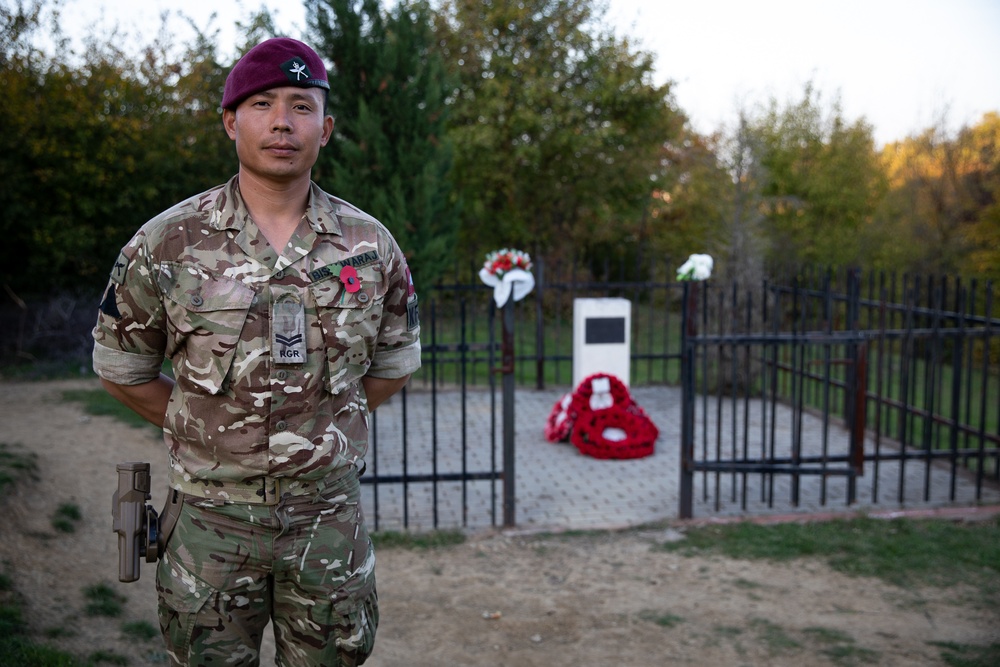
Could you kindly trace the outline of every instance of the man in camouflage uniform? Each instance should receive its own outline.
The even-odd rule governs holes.
[[[104,297],[95,331],[94,368],[111,394],[163,429],[168,449],[170,494],[163,515],[177,518],[156,571],[160,623],[172,665],[257,665],[264,626],[273,619],[279,666],[360,665],[371,652],[378,619],[373,552],[359,504],[359,475],[367,449],[369,413],[401,387],[421,362],[416,300],[405,259],[386,227],[351,204],[327,194],[311,182],[311,169],[333,130],[333,118],[324,111],[328,86],[324,64],[311,48],[293,39],[272,39],[257,45],[236,64],[225,82],[223,125],[238,150],[239,172],[230,182],[180,203],[146,223],[120,253]],[[164,357],[171,360],[175,380],[160,372]]]

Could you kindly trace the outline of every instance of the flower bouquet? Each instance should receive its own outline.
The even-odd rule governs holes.
[[[513,296],[514,301],[519,301],[532,291],[534,287],[534,278],[530,271],[532,266],[530,255],[520,250],[504,248],[487,254],[485,263],[479,272],[479,277],[485,284],[494,288],[494,299],[498,307],[505,305],[509,298]]]
[[[713,260],[711,256],[706,254],[692,254],[684,264],[677,269],[677,281],[703,281],[709,279],[711,275],[713,267]]]

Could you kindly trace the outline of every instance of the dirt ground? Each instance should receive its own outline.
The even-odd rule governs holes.
[[[378,582],[382,614],[375,652],[367,664],[377,667],[487,665],[495,666],[658,665],[750,666],[851,665],[943,665],[940,648],[930,642],[984,645],[1000,641],[1000,618],[975,607],[973,590],[926,588],[906,591],[875,580],[846,577],[818,561],[802,560],[790,565],[715,557],[692,558],[656,549],[657,545],[681,535],[679,525],[624,532],[578,536],[531,535],[497,532],[474,534],[462,545],[430,550],[381,549],[378,553]],[[123,636],[122,624],[133,619],[156,623],[152,565],[145,565],[141,581],[124,585],[117,581],[117,541],[111,529],[110,507],[117,461],[148,460],[162,466],[163,455],[155,435],[105,418],[87,417],[78,405],[61,400],[62,391],[72,388],[97,388],[93,380],[0,384],[0,442],[38,453],[39,480],[20,483],[0,504],[0,566],[24,601],[26,619],[39,639],[86,657],[98,651],[126,657],[132,667],[167,664],[159,640]],[[102,582],[128,598],[126,617],[112,618],[86,615],[84,589]],[[74,503],[83,513],[74,533],[61,533],[52,528],[51,517],[62,503]],[[267,647],[263,664],[273,664],[273,647]],[[160,506],[163,489],[156,488],[153,501]]]

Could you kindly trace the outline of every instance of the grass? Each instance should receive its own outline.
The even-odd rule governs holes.
[[[154,639],[160,635],[160,630],[152,624],[146,621],[133,621],[122,624],[122,630],[123,634],[128,637],[140,640],[150,640]]]
[[[734,646],[741,655],[745,653],[748,636],[772,656],[797,654],[806,655],[820,654],[829,658],[832,663],[841,667],[853,667],[870,664],[877,664],[880,656],[878,652],[856,645],[854,638],[839,630],[819,627],[811,627],[800,630],[788,630],[768,619],[751,617],[746,627],[719,625],[713,626],[713,636],[718,639],[735,642]],[[641,619],[654,622],[669,628],[684,620],[674,615],[647,611],[640,614]],[[803,660],[802,664],[811,664],[812,660]]]
[[[102,389],[95,389],[91,390],[66,390],[62,392],[63,399],[80,403],[86,413],[95,416],[109,416],[136,428],[154,429],[158,436],[161,430],[140,417],[134,412],[112,397]]]
[[[831,659],[835,664],[847,667],[862,664],[877,664],[880,655],[875,651],[857,646],[854,639],[842,631],[819,627],[805,628],[804,633],[813,640],[823,646],[819,652]]]
[[[386,532],[380,531],[372,533],[371,538],[376,549],[398,549],[425,550],[450,547],[464,543],[466,539],[465,534],[460,531],[451,531],[446,530],[424,533],[415,533],[411,534],[391,531]]]
[[[1000,426],[1000,414],[995,410],[1000,386],[995,371],[984,374],[980,363],[968,364],[968,359],[958,370],[948,358],[939,359],[934,363],[917,356],[904,358],[900,350],[893,348],[882,352],[874,345],[868,358],[869,370],[868,393],[873,396],[879,391],[884,402],[870,397],[868,410],[869,428],[873,428],[877,417],[881,420],[880,429],[887,437],[898,438],[903,425],[909,440],[917,446],[929,445],[936,449],[948,449],[950,433],[948,428],[938,420],[926,418],[915,412],[914,407],[969,426],[971,432],[959,434],[959,447],[974,446],[978,442],[974,434],[981,424],[984,434],[995,433]],[[824,375],[824,366],[815,366],[806,401],[819,408]],[[842,384],[846,381],[847,371],[844,365],[833,365],[825,368],[831,379]],[[902,404],[904,396],[909,407],[904,423],[901,408],[891,405],[892,400]],[[960,388],[955,405],[952,391],[956,382]],[[881,374],[881,387],[878,379]]]
[[[0,665],[23,667],[96,667],[103,664],[127,665],[125,658],[106,651],[97,651],[84,659],[36,641],[23,618],[21,601],[15,590],[12,577],[5,572],[0,572]],[[0,497],[22,479],[38,480],[37,455],[16,444],[0,443]],[[123,610],[121,598],[107,585],[99,585],[86,590],[88,614],[120,615]],[[62,503],[51,518],[52,526],[59,532],[74,532],[76,524],[82,517],[79,507],[71,503]],[[51,629],[44,633],[50,639],[71,634],[70,629]]]
[[[89,664],[97,665],[102,664],[108,664],[126,666],[128,665],[128,661],[126,657],[118,655],[112,652],[104,650],[100,650],[90,654],[88,657]]]
[[[0,575],[0,665],[32,667],[88,667],[87,663],[78,660],[69,654],[34,642],[29,634],[29,630],[22,616],[20,600],[13,588],[13,582],[7,574]]]
[[[994,643],[987,646],[981,646],[962,644],[951,642],[932,642],[932,644],[940,648],[943,662],[950,667],[995,667],[1000,664],[1000,643]]]
[[[747,523],[687,528],[685,539],[655,547],[693,557],[715,554],[733,558],[755,558],[784,561],[807,557],[824,559],[833,569],[853,575],[875,577],[898,586],[967,584],[980,587],[985,604],[1000,608],[1000,519],[968,524],[931,520],[882,520],[861,518],[813,524],[756,525]],[[762,617],[749,617],[746,628],[718,627],[717,634],[746,644],[752,640],[772,655],[806,652],[822,655],[838,667],[858,667],[879,662],[880,654],[862,646],[842,631],[821,627],[790,630]],[[24,622],[10,576],[0,572],[0,665],[29,665],[39,667],[92,667],[102,664],[125,664],[120,656],[102,650],[80,659],[34,642]],[[419,551],[450,548],[466,541],[461,531],[437,531],[423,534],[376,533],[372,536],[377,548],[409,549]],[[991,667],[1000,663],[1000,644],[977,645],[940,642],[932,644],[940,650],[943,663],[951,667]],[[117,617],[122,614],[124,599],[108,584],[103,583],[85,588],[86,613]],[[688,620],[664,609],[640,611],[638,618],[668,630],[684,625]],[[154,639],[159,631],[149,623],[126,622],[121,627],[125,636],[145,641]],[[596,533],[586,530],[575,537],[590,538]],[[736,585],[752,589],[751,583],[736,579]],[[574,538],[561,533],[563,539]]]
[[[734,558],[763,558],[783,561],[806,557],[823,558],[833,569],[855,576],[874,576],[897,586],[966,584],[980,591],[983,607],[1000,610],[1000,519],[967,525],[939,521],[881,520],[862,518],[817,524],[754,525],[749,523],[686,529],[686,540],[667,543],[659,547],[693,556],[715,553]],[[86,667],[103,663],[124,664],[120,656],[98,651],[83,660],[35,643],[28,634],[15,596],[2,594],[13,587],[9,577],[0,575],[0,665],[36,665],[40,667]],[[840,666],[862,665],[877,661],[878,655],[835,630],[811,628],[796,634],[765,619],[753,618],[744,632],[731,631],[744,639],[751,634],[773,654],[801,649],[804,644]],[[438,531],[424,534],[377,532],[371,536],[377,548],[428,550],[451,547],[463,543],[466,538],[460,531]],[[985,646],[939,643],[942,659],[952,667],[981,667],[1000,664],[1000,643]],[[145,429],[148,425],[101,390],[66,391],[63,398],[82,402],[89,415],[108,415]],[[14,445],[0,444],[0,491],[24,476],[37,478],[36,455]],[[105,583],[85,589],[87,614],[115,617],[122,615],[124,599]],[[77,507],[66,502],[53,515],[53,526],[70,533],[72,524],[82,518]],[[668,629],[684,623],[685,619],[666,611],[645,611],[639,618]],[[142,640],[154,638],[159,630],[147,623],[124,623],[122,633]],[[738,580],[733,584],[741,588],[752,588],[754,583]],[[560,534],[562,539],[572,539],[575,535]]]
[[[75,532],[76,525],[82,518],[82,513],[77,505],[72,503],[63,503],[57,509],[51,519],[51,524],[58,532],[69,533]]]
[[[660,612],[652,610],[645,610],[638,615],[640,619],[646,621],[651,622],[661,627],[668,628],[673,628],[684,622],[684,618],[675,614],[667,612]]]
[[[964,586],[975,596],[975,603],[987,613],[1000,613],[1000,517],[976,523],[959,523],[936,520],[880,520],[864,517],[823,523],[762,525],[748,523],[688,528],[684,540],[661,544],[658,548],[692,557],[716,554],[731,558],[763,559],[781,562],[802,558],[819,558],[835,570],[852,576],[871,577],[907,589],[927,585],[943,587]],[[856,645],[853,639],[836,630],[815,627],[804,630],[803,640],[836,665],[847,667],[878,663],[878,652]],[[1000,664],[1000,643],[981,646],[937,642],[943,662],[951,667],[994,667]],[[750,627],[773,654],[792,649],[799,643],[791,634],[763,619],[753,619]]]
[[[761,618],[751,618],[750,623],[751,630],[756,634],[758,639],[768,650],[771,655],[776,655],[796,649],[801,648],[801,643],[792,637],[785,629],[769,620]]]
[[[84,588],[84,595],[87,600],[85,611],[87,615],[97,616],[120,617],[124,611],[124,604],[127,600],[106,583],[100,583]]]
[[[821,643],[828,644],[853,643],[853,638],[839,630],[832,630],[828,628],[818,627],[811,627],[804,630],[805,633],[816,640]]]
[[[44,381],[68,379],[94,376],[91,367],[92,362],[88,354],[75,359],[45,359],[41,358],[0,365],[0,379],[15,381]]]
[[[727,525],[690,528],[685,531],[686,539],[662,544],[659,548],[691,556],[714,552],[731,558],[755,558],[784,561],[805,557],[815,557],[826,561],[833,569],[850,575],[875,577],[897,586],[933,585],[945,587],[965,583],[982,584],[984,593],[1000,593],[1000,519],[964,524],[933,520],[883,520],[864,517],[820,523],[791,523],[766,526],[743,522]],[[1000,609],[1000,602],[992,602],[995,608]]]
[[[101,665],[127,665],[129,660],[108,650],[99,650],[81,658],[64,651],[36,642],[32,637],[22,616],[20,601],[12,589],[12,580],[4,572],[0,577],[0,665],[15,667],[97,667]],[[148,622],[136,621],[123,624],[122,628],[123,634],[134,639],[148,641],[157,637],[160,631]],[[106,585],[99,585],[86,591],[87,597],[97,601],[102,608],[107,604],[107,600],[115,598],[115,594]],[[53,629],[44,634],[51,639],[74,634],[64,629]],[[114,608],[113,600],[108,608]]]
[[[742,635],[745,631],[743,627],[717,625],[713,627],[713,631],[718,637],[732,638],[736,638]]]
[[[66,637],[71,637],[76,636],[76,632],[72,629],[64,626],[53,626],[45,629],[43,632],[46,637],[52,639],[56,639]]]
[[[748,580],[744,578],[738,578],[732,581],[733,585],[737,587],[746,590],[761,588],[762,586],[760,583]]]
[[[872,577],[906,589],[929,585],[948,587],[963,584],[976,591],[984,608],[1000,611],[1000,518],[974,523],[959,523],[936,520],[882,520],[863,517],[822,523],[763,525],[745,523],[687,528],[684,540],[665,543],[656,547],[691,557],[718,556],[788,561],[803,558],[819,558],[837,571],[853,576]],[[880,652],[858,645],[854,638],[838,629],[814,626],[803,629],[788,629],[766,618],[750,617],[746,627],[716,627],[716,635],[745,645],[752,640],[771,656],[803,654],[821,655],[837,667],[859,667],[880,663]],[[980,645],[937,643],[943,663],[951,667],[994,667],[1000,663],[1000,644]],[[422,550],[448,547],[465,541],[461,533],[442,531],[424,534],[375,533],[376,547]],[[647,609],[638,613],[637,619],[670,630],[683,625],[688,620],[668,610]],[[596,531],[578,531],[539,536],[546,539],[574,540],[600,535]],[[733,585],[742,589],[755,589],[761,585],[744,579],[735,579]]]
[[[4,443],[0,443],[0,497],[20,479],[27,477],[33,480],[37,479],[38,467],[37,454],[33,452],[23,451],[22,446],[18,444],[11,445]]]

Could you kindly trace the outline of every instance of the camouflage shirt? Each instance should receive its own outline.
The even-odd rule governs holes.
[[[147,222],[123,249],[113,269],[95,330],[94,369],[102,378],[128,386],[158,378],[165,357],[170,359],[176,382],[165,417],[164,436],[168,446],[172,487],[252,480],[264,476],[308,481],[323,479],[363,457],[367,451],[369,415],[361,377],[400,378],[418,369],[421,361],[415,296],[405,258],[387,229],[374,218],[312,185],[305,217],[280,256],[252,221],[234,178],[226,184],[186,200]]]

